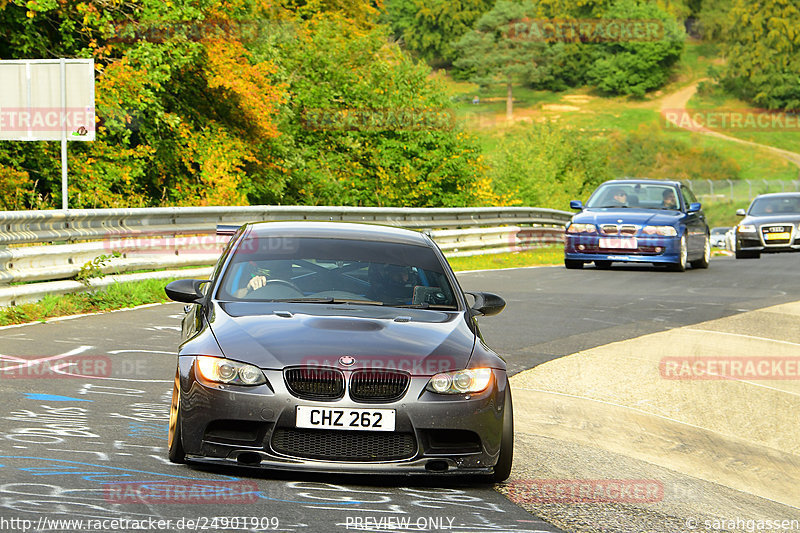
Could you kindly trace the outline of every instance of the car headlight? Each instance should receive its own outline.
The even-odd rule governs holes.
[[[263,373],[258,367],[243,363],[232,361],[224,358],[204,356],[198,356],[196,359],[197,367],[202,377],[209,381],[230,384],[245,385],[252,386],[266,383],[266,379]]]
[[[572,223],[567,228],[567,233],[596,233],[596,227],[594,224]]]
[[[678,233],[676,228],[672,226],[647,226],[642,229],[644,234],[649,235],[668,236],[672,237],[677,235]]]
[[[756,229],[755,225],[738,225],[736,230],[740,233],[755,233]]]
[[[442,394],[457,394],[481,392],[487,388],[490,382],[492,375],[491,369],[487,368],[476,368],[436,374],[430,380],[426,388],[427,390]]]

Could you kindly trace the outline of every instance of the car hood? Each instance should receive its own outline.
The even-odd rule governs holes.
[[[463,312],[445,312],[337,304],[287,304],[247,302],[213,304],[210,327],[224,355],[228,358],[252,364],[265,369],[277,369],[293,365],[332,366],[344,368],[339,362],[339,357],[350,356],[356,360],[349,368],[395,368],[428,375],[441,371],[465,368],[475,345],[476,335],[467,325]]]
[[[679,211],[648,209],[622,208],[590,208],[574,215],[572,219],[572,223],[580,223],[600,225],[603,224],[616,224],[621,223],[625,224],[650,225],[675,225],[685,217],[684,213]]]

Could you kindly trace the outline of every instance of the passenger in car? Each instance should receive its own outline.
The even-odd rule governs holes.
[[[380,264],[372,263],[369,268],[369,274],[370,288],[365,296],[373,300],[388,303],[410,304],[413,298],[413,291],[416,284],[416,276],[410,267],[396,265]]]

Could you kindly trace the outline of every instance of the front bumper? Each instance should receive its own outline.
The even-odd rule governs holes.
[[[680,237],[648,236],[642,236],[628,237],[635,239],[635,247],[629,248],[601,246],[601,240],[602,236],[594,234],[567,234],[565,241],[565,260],[594,261],[609,261],[655,263],[677,263],[680,259]],[[604,244],[614,240],[609,238]]]
[[[424,390],[431,376],[413,376],[406,394],[399,401],[388,403],[365,403],[352,401],[346,393],[342,399],[333,401],[307,400],[295,397],[288,390],[280,370],[264,371],[269,384],[255,387],[248,387],[210,383],[194,374],[194,357],[179,358],[181,393],[182,441],[188,460],[216,464],[225,464],[297,471],[402,474],[445,472],[449,474],[488,474],[492,472],[500,451],[505,393],[507,378],[504,371],[494,370],[494,379],[487,390],[473,395],[440,395]],[[338,409],[359,408],[393,409],[397,412],[395,432],[385,432],[303,429],[295,427],[296,406],[319,406]],[[361,456],[342,459],[341,446],[359,450]],[[387,448],[394,451],[386,456]]]
[[[757,233],[737,233],[736,242],[736,251],[767,253],[796,252],[800,251],[800,239],[796,238],[788,243],[774,244],[767,244],[764,240],[762,236]]]

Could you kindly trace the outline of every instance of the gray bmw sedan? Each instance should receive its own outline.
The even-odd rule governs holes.
[[[476,317],[497,314],[506,306],[502,298],[490,293],[464,294],[443,254],[429,236],[413,231],[363,224],[296,222],[264,222],[245,225],[235,230],[210,279],[173,281],[165,290],[171,299],[190,304],[184,317],[169,422],[169,459],[174,462],[192,461],[300,471],[447,475],[473,473],[496,483],[509,478],[513,453],[513,413],[505,362],[483,342]]]

